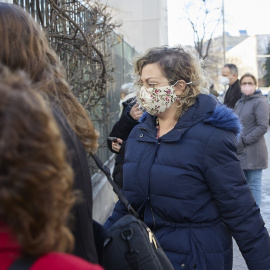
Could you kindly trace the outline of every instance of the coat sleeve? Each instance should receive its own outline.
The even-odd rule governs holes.
[[[127,214],[128,214],[128,211],[125,206],[119,199],[116,203],[112,214],[107,220],[104,224],[104,226],[106,229],[110,227],[117,221],[122,217]],[[128,199],[129,203],[131,203],[132,207],[136,210],[136,202],[135,204],[136,199],[136,195],[134,192],[134,191],[129,190],[125,190],[124,188],[120,190],[127,199]],[[128,144],[127,142],[127,146],[128,148]]]
[[[262,99],[259,99],[257,103],[255,104],[254,108],[254,112],[256,120],[256,125],[253,130],[244,136],[243,136],[242,140],[245,145],[249,145],[254,143],[258,141],[267,131],[269,126],[269,106],[266,100]]]
[[[104,226],[105,230],[106,229],[110,228],[112,225],[122,217],[127,214],[128,214],[128,212],[126,208],[123,203],[119,200],[118,200],[115,206],[112,214],[106,221],[103,226]]]
[[[121,139],[124,141],[126,141],[131,131],[139,122],[135,120],[131,117],[129,113],[131,108],[129,105],[126,105],[120,118],[119,121],[116,122],[112,129],[112,130],[109,135],[111,137],[116,137]],[[112,149],[112,142],[109,140],[107,140],[107,144],[110,151],[114,153],[118,153]]]
[[[248,266],[249,270],[265,270],[269,269],[270,263],[270,240],[267,230],[264,226],[264,222],[260,214],[260,211],[254,200],[249,187],[246,182],[241,166],[236,154],[236,147],[237,143],[235,135],[232,132],[216,129],[208,140],[207,149],[205,153],[205,159],[204,168],[205,178],[217,207],[224,222],[228,227],[237,243],[242,254]]]

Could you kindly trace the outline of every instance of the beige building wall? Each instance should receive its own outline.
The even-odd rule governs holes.
[[[168,44],[168,30],[167,7],[167,0],[139,0],[135,1],[125,0],[100,0],[100,2],[108,5],[112,10],[112,16],[114,21],[122,22],[122,26],[115,31],[119,34],[123,35],[123,39],[132,46],[134,46],[136,51],[141,53],[148,49],[152,47],[166,45]]]
[[[257,53],[257,39],[255,35],[249,37],[231,49],[227,51],[226,55],[227,63],[231,63],[235,64],[238,68],[239,74],[239,78],[245,73],[252,73],[257,78],[258,78],[258,74]]]
[[[262,79],[266,72],[264,66],[266,60],[268,56],[267,48],[270,43],[270,35],[266,34],[264,35],[257,35],[251,36],[246,39],[231,49],[227,51],[227,63],[233,63],[237,65],[239,72],[239,78],[245,73],[251,73],[258,79],[258,83],[259,87],[264,87],[266,82]]]

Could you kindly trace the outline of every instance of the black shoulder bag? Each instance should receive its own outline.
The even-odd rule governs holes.
[[[139,215],[132,207],[126,198],[121,192],[117,186],[112,180],[109,168],[103,164],[97,156],[98,155],[91,155],[99,168],[107,177],[114,190],[117,194],[119,198],[124,204],[129,213],[120,219],[110,228],[107,230],[110,236],[109,241],[106,242],[104,248],[104,268],[107,270],[164,270],[162,269],[170,270],[174,269],[170,262],[154,235],[144,222],[139,219]]]
[[[8,269],[9,270],[28,270],[36,260],[38,258],[34,257],[18,257],[20,258],[16,259]]]

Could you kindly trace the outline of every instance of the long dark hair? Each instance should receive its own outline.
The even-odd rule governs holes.
[[[20,69],[26,72],[32,83],[34,89],[42,93],[47,100],[60,108],[67,119],[71,127],[78,136],[88,152],[95,152],[98,146],[98,135],[86,111],[73,94],[65,78],[65,72],[62,65],[54,51],[50,46],[44,33],[39,26],[31,17],[31,16],[20,7],[16,5],[4,3],[0,3],[0,38],[1,42],[0,51],[0,63],[3,64],[13,71]]]

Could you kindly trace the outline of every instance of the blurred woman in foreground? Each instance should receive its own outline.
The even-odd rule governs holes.
[[[11,71],[22,70],[26,73],[30,80],[34,90],[39,92],[47,101],[53,112],[67,147],[69,160],[74,172],[74,189],[80,190],[82,195],[82,199],[72,210],[75,217],[74,221],[74,225],[72,229],[75,240],[74,254],[94,263],[98,261],[97,253],[94,240],[92,213],[92,186],[90,172],[87,159],[86,152],[95,152],[98,146],[97,141],[98,136],[85,110],[73,94],[65,78],[64,70],[60,62],[58,57],[50,46],[46,37],[40,26],[31,18],[31,16],[20,7],[14,4],[0,3],[0,38],[1,42],[0,51],[0,63],[8,67]]]
[[[74,238],[67,226],[70,209],[74,204],[76,198],[72,190],[73,180],[73,173],[66,157],[66,148],[52,114],[40,95],[31,89],[25,75],[21,72],[13,75],[6,69],[0,68],[0,181],[0,270],[6,270],[17,258],[22,256],[35,257],[35,261],[32,266],[32,270],[54,269],[61,270],[77,269],[86,270],[101,270],[101,267],[89,263],[80,258],[62,252],[73,252]]]

